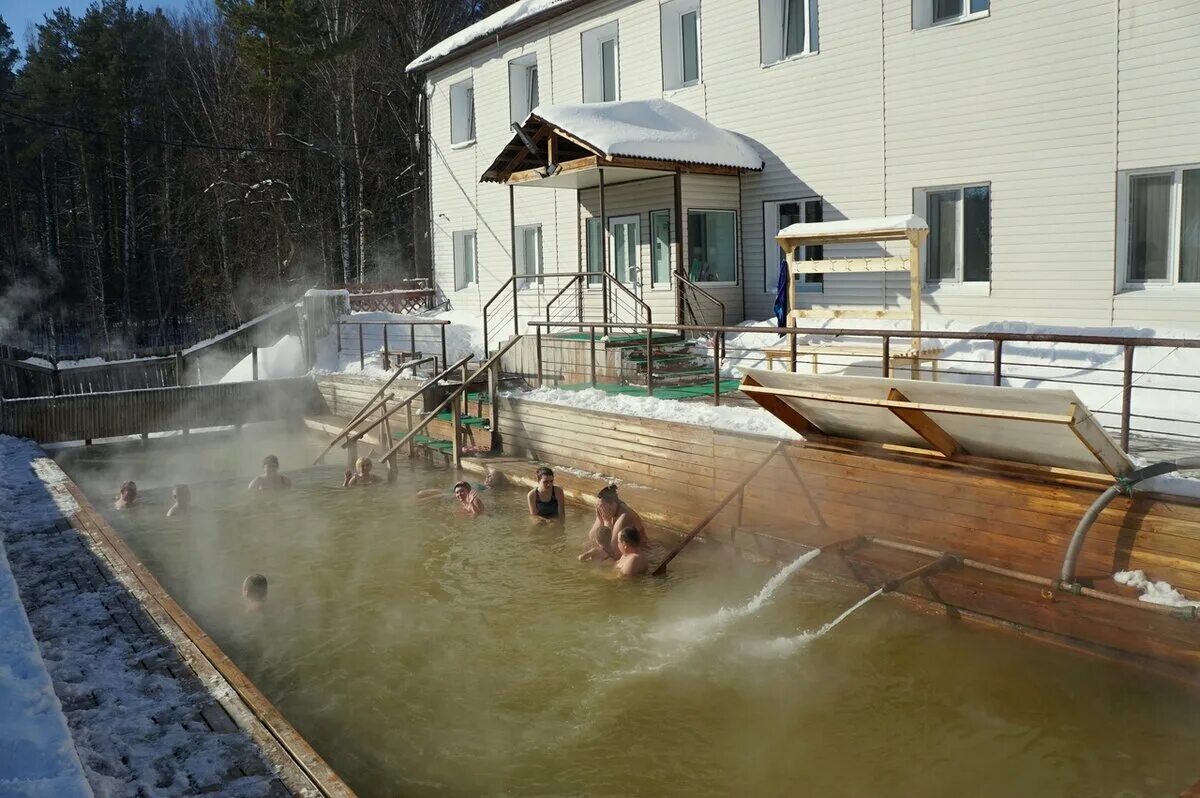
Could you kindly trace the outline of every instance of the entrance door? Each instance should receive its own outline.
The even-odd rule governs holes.
[[[640,216],[636,215],[610,217],[608,225],[611,239],[611,269],[614,276],[618,281],[628,286],[633,293],[640,296],[640,264],[639,260],[640,240]]]

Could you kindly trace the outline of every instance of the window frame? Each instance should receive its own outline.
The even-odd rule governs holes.
[[[582,271],[589,274],[594,273],[601,276],[594,278],[589,276],[584,279],[585,290],[592,290],[601,288],[604,284],[603,274],[607,271],[607,265],[603,262],[605,251],[595,253],[597,258],[600,262],[600,270],[593,272],[590,267],[591,243],[588,227],[594,223],[599,226],[602,249],[606,251],[608,246],[603,245],[603,238],[606,234],[606,226],[605,221],[597,215],[584,218],[583,265]]]
[[[733,245],[732,249],[734,261],[733,266],[733,281],[722,280],[714,281],[692,281],[699,285],[705,287],[737,287],[740,283],[740,238],[739,213],[738,209],[722,208],[688,207],[685,211],[683,216],[688,232],[686,247],[688,252],[692,249],[690,216],[694,213],[720,213],[733,215]],[[687,276],[690,281],[690,260],[689,260]]]
[[[675,92],[701,85],[703,81],[702,24],[700,9],[700,0],[666,0],[660,4],[660,54],[662,91]],[[695,42],[696,78],[685,81],[684,36],[684,18],[690,14],[695,15]]]
[[[531,72],[538,76],[538,92],[540,96],[540,76],[537,52],[523,55],[508,61],[510,121],[519,124],[525,121],[537,105],[532,95],[530,80]],[[524,111],[518,109],[518,99],[524,99]]]
[[[620,75],[620,33],[618,21],[613,20],[584,31],[580,33],[582,98],[584,103],[619,101],[621,96]],[[612,41],[613,81],[614,96],[612,100],[604,100],[604,45]],[[589,65],[598,71],[598,77],[594,80],[589,80]]]
[[[913,0],[911,11],[911,22],[913,31],[947,27],[989,17],[991,0],[987,0],[987,8],[975,11],[970,10],[973,0],[962,0],[962,10],[960,14],[935,21],[933,17],[935,0]]]
[[[921,248],[921,284],[923,293],[948,288],[985,290],[989,292],[993,276],[992,245],[992,181],[971,181],[962,183],[922,187],[915,190],[914,204],[915,214],[930,224],[929,233]],[[958,198],[956,207],[955,274],[953,279],[943,278],[932,280],[929,275],[930,265],[930,242],[933,237],[932,223],[929,219],[928,206],[929,195],[957,190]],[[965,280],[965,250],[966,230],[964,222],[965,212],[965,189],[986,188],[988,192],[988,278],[984,280]]]
[[[473,76],[451,84],[448,89],[450,133],[450,143],[452,148],[466,148],[476,143],[477,133],[474,104]],[[456,107],[462,107],[457,105],[456,98],[456,92],[461,92],[464,85],[469,86],[466,90],[469,94],[469,101],[467,105],[469,132],[468,138],[460,140],[455,140],[456,130]]]
[[[675,260],[673,252],[675,245],[673,209],[669,208],[653,209],[649,213],[649,228],[648,226],[650,255],[649,264],[649,286],[651,290],[661,291],[670,290],[673,282],[672,277]],[[656,247],[655,234],[655,218],[665,215],[667,220],[667,260],[666,279],[662,281],[656,281],[654,272]]]
[[[787,204],[796,204],[800,206],[803,223],[823,221],[823,219],[808,220],[808,204],[818,202],[823,204],[823,197],[811,195],[805,197],[764,200],[762,204],[763,232],[763,280],[763,295],[775,296],[777,289],[776,283],[778,263],[773,263],[773,270],[769,279],[767,273],[768,253],[780,250],[776,237],[779,230],[778,221],[780,207]],[[805,282],[797,282],[794,287],[797,293],[824,293],[824,279],[809,282],[807,278]],[[809,247],[801,245],[801,260],[809,260]],[[810,258],[814,260],[823,260],[823,245],[814,245],[813,250],[820,250],[820,257]],[[774,221],[771,225],[767,224],[767,209],[772,209]],[[824,275],[806,275],[806,278],[812,277],[824,277]]]
[[[517,290],[524,290],[536,284],[539,288],[544,285],[544,251],[543,226],[540,222],[521,225],[515,225],[514,230],[516,237],[518,250],[517,264],[520,269],[524,269],[528,249],[525,243],[525,234],[531,230],[536,231],[536,248],[535,252],[536,260],[533,271],[518,270],[515,276],[525,279],[518,280]]]
[[[471,286],[479,283],[477,229],[455,231],[452,234],[452,243],[454,267],[454,283],[456,291],[465,290]],[[466,242],[470,238],[471,265],[472,269],[470,277],[463,275],[463,262],[461,256],[467,252]],[[460,285],[460,276],[462,280]]]
[[[1182,271],[1181,254],[1183,235],[1183,173],[1189,171],[1200,172],[1200,162],[1180,165],[1150,167],[1120,171],[1118,175],[1116,256],[1117,288],[1119,292],[1200,292],[1200,281],[1181,281]],[[1169,242],[1169,264],[1168,277],[1164,279],[1136,280],[1130,278],[1130,265],[1129,254],[1131,214],[1130,203],[1132,199],[1131,178],[1169,174],[1171,178]]]
[[[819,13],[818,0],[801,0],[804,8],[804,49],[797,53],[787,54],[787,38],[788,0],[758,0],[759,26],[760,66],[765,68],[819,54]],[[768,33],[768,13],[772,30]]]

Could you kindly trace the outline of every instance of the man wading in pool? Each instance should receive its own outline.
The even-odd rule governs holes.
[[[453,489],[455,499],[459,502],[461,511],[470,516],[478,516],[484,512],[484,506],[476,491],[466,481],[461,481],[455,485]]]
[[[530,515],[539,523],[561,522],[565,520],[565,496],[562,489],[554,485],[554,473],[549,467],[541,467],[536,471],[537,485],[527,493],[527,502]]]
[[[644,544],[641,536],[635,527],[627,527],[622,529],[618,537],[618,546],[621,557],[614,565],[614,569],[621,577],[630,577],[642,575],[647,571],[648,567],[646,559],[640,552],[640,548]]]
[[[270,454],[263,459],[262,464],[264,469],[262,474],[254,478],[248,485],[248,490],[269,491],[291,488],[292,484],[289,478],[279,473],[279,461],[276,455]]]
[[[638,533],[638,541],[634,547],[643,551],[651,545],[646,530],[645,523],[638,513],[618,498],[616,485],[610,484],[597,493],[599,501],[596,507],[596,519],[588,535],[589,541],[597,541],[600,527],[607,527],[613,538],[618,538],[614,531],[633,527]]]

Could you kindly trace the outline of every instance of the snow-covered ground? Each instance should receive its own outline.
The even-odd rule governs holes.
[[[362,326],[364,365],[360,367],[359,327],[355,324],[345,323],[341,325],[341,349],[339,353],[337,334],[332,334],[319,340],[315,369],[316,373],[352,375],[383,379],[391,374],[382,367],[383,339],[383,325],[375,323]],[[377,311],[352,313],[342,317],[344,322],[399,322],[444,320],[451,323],[445,327],[447,359],[452,363],[468,354],[473,354],[478,361],[484,358],[482,327],[479,315],[473,312],[452,310],[425,314],[401,314]],[[391,354],[408,353],[412,348],[424,356],[435,355],[441,360],[441,332],[437,324],[414,327],[415,342],[410,340],[410,328],[402,323],[388,326],[388,349]]]

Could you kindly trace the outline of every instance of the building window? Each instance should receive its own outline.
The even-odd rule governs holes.
[[[817,52],[817,0],[759,0],[761,61],[766,66],[795,56]]]
[[[764,204],[764,278],[763,287],[764,293],[774,295],[778,289],[779,276],[786,266],[786,252],[779,247],[776,237],[781,229],[797,223],[814,223],[823,221],[823,205],[820,199],[770,201]],[[823,292],[824,274],[807,274],[797,278],[796,291]],[[823,248],[820,244],[807,247],[797,247],[794,256],[796,260],[823,260]]]
[[[925,272],[926,282],[939,284],[958,283],[987,283],[990,279],[990,185],[974,185],[931,189],[922,191],[924,214],[930,230],[926,245]]]
[[[584,102],[605,102],[618,100],[619,95],[618,53],[617,38],[618,29],[616,21],[581,33],[583,84],[583,94]]]
[[[1127,196],[1123,209],[1125,282],[1135,284],[1153,284],[1200,283],[1200,166],[1151,171],[1126,175],[1125,192]]]
[[[699,283],[736,283],[737,274],[736,263],[736,213],[732,211],[705,211],[689,210],[687,216],[688,220],[689,280]]]
[[[453,233],[453,251],[455,271],[455,289],[460,290],[478,281],[476,263],[477,254],[476,247],[476,232],[472,230]]]
[[[473,143],[475,139],[475,120],[473,102],[473,79],[451,85],[450,89],[451,141],[452,145]]]
[[[670,285],[671,261],[671,212],[667,210],[651,211],[650,217],[651,235],[651,287],[665,287]]]
[[[512,60],[509,64],[510,117],[512,122],[521,123],[529,116],[539,103],[538,67],[536,53]]]
[[[919,29],[986,16],[989,14],[990,0],[913,0],[913,27]]]
[[[696,84],[700,81],[699,0],[669,0],[660,6],[660,22],[663,90],[672,90]]]
[[[586,220],[586,270],[589,274],[587,281],[588,286],[597,286],[603,283],[604,262],[603,250],[603,227],[602,220],[598,217],[591,217]]]
[[[517,275],[542,275],[544,272],[542,254],[542,230],[541,225],[529,225],[516,228]],[[541,285],[544,279],[539,276],[534,279],[518,280],[518,290],[534,284]]]

